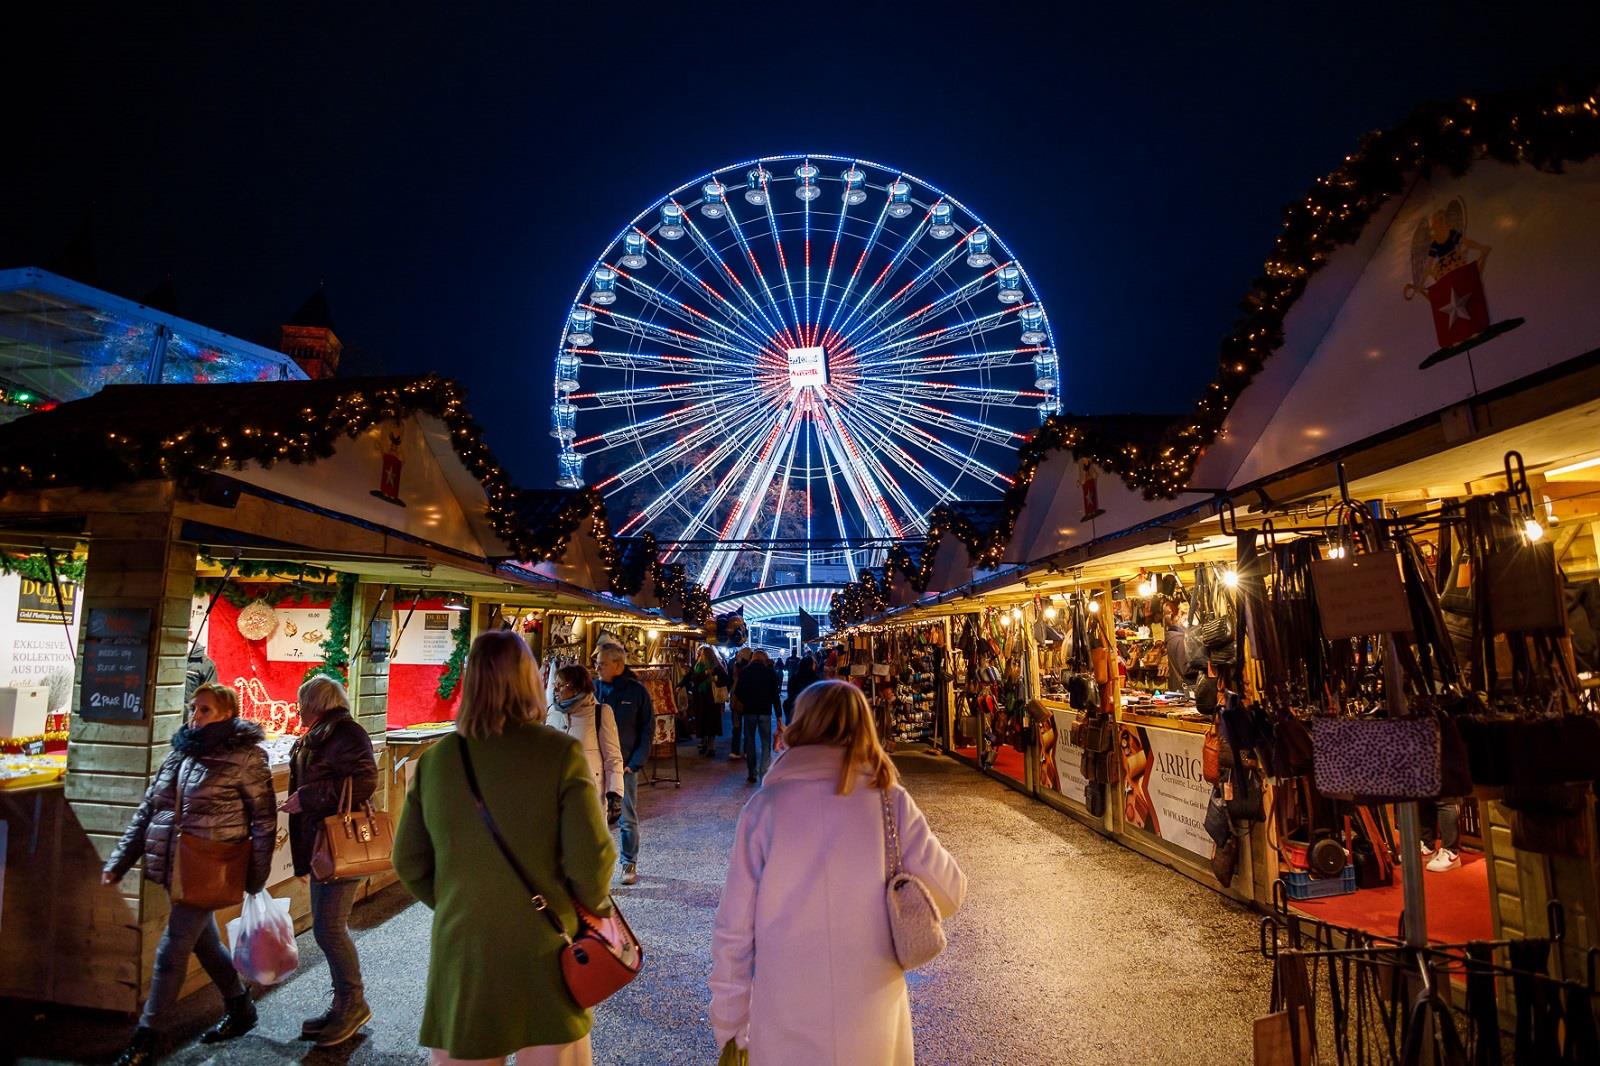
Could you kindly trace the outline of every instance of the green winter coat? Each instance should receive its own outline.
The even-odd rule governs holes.
[[[593,1017],[570,999],[560,973],[559,953],[564,945],[544,916],[538,913],[480,819],[466,783],[458,747],[466,742],[488,808],[511,848],[570,933],[578,929],[569,891],[593,912],[610,914],[609,884],[616,855],[587,762],[577,739],[541,725],[522,727],[487,741],[450,735],[422,755],[396,831],[394,869],[415,897],[434,911],[427,992],[419,1043],[462,1059],[499,1058],[528,1046],[566,1044],[589,1033]]]

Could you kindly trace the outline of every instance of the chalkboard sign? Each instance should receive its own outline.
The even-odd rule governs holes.
[[[143,720],[146,715],[146,688],[152,615],[149,608],[91,608],[87,610],[83,664],[81,716],[88,721],[126,722]]]

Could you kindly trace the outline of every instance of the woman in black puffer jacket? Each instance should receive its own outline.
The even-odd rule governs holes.
[[[352,717],[345,687],[332,677],[315,676],[301,686],[298,697],[299,714],[308,731],[296,741],[291,753],[289,796],[282,809],[289,812],[290,843],[296,876],[311,876],[311,858],[322,820],[339,812],[344,783],[350,781],[353,807],[358,808],[372,796],[377,786],[377,768],[370,736]],[[350,1038],[370,1019],[355,945],[348,932],[349,915],[362,879],[320,881],[312,875],[310,891],[314,938],[328,960],[334,995],[328,1011],[303,1023],[300,1039],[315,1040],[320,1047],[334,1046]]]
[[[102,874],[103,884],[116,884],[143,856],[146,878],[168,887],[178,793],[182,795],[182,831],[216,841],[251,841],[245,884],[248,893],[263,890],[269,874],[276,833],[275,798],[260,726],[238,717],[238,697],[230,687],[204,683],[194,693],[190,720],[171,738],[172,752],[162,763]],[[150,990],[134,1038],[117,1062],[119,1066],[141,1066],[154,1060],[156,1023],[179,996],[191,953],[196,955],[227,1001],[227,1015],[200,1037],[204,1043],[236,1038],[256,1025],[256,1010],[218,933],[212,911],[173,902],[155,960]]]

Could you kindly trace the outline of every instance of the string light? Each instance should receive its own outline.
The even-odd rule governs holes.
[[[1239,584],[1239,576],[1237,571],[1231,569],[1224,569],[1221,576],[1223,584],[1230,589],[1236,589]]]
[[[1053,604],[1045,608],[1043,613],[1046,620],[1054,621],[1058,616],[1060,612]]]
[[[1545,528],[1535,519],[1530,517],[1524,522],[1523,532],[1527,542],[1531,544],[1539,542],[1545,535]]]

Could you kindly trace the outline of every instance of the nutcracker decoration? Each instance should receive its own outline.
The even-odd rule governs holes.
[[[1466,236],[1467,216],[1464,202],[1457,198],[1418,221],[1412,237],[1410,254],[1411,280],[1403,288],[1402,297],[1409,301],[1421,292],[1427,299],[1439,349],[1422,363],[1422,369],[1445,360],[1521,323],[1521,318],[1492,325],[1483,281],[1490,248]]]
[[[399,422],[379,430],[379,444],[381,467],[379,487],[372,491],[372,495],[387,502],[404,507],[404,501],[400,498],[401,476],[404,463],[402,455],[403,432]]]

